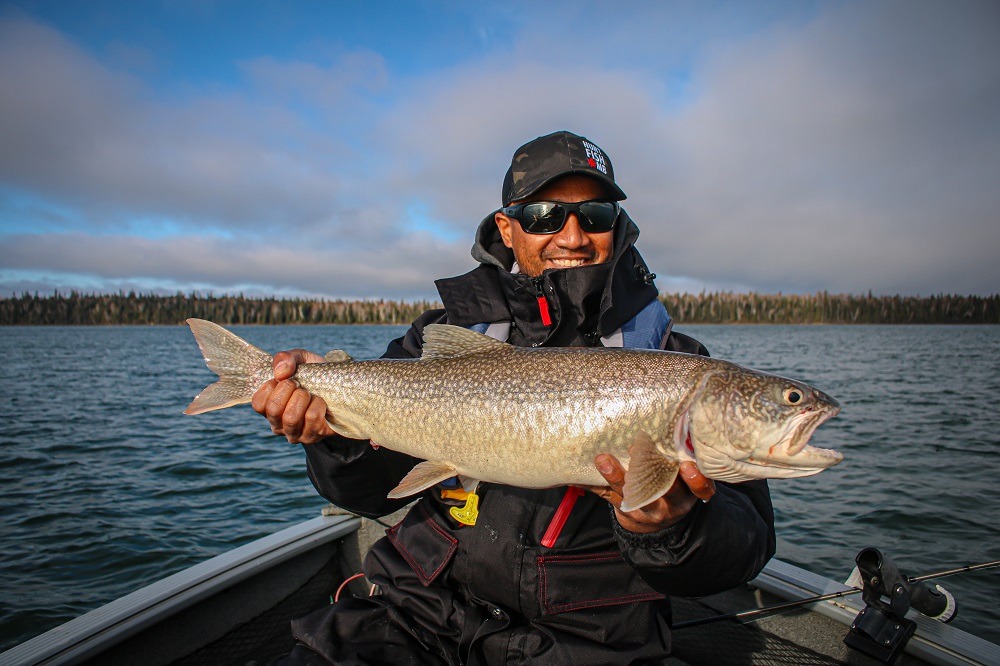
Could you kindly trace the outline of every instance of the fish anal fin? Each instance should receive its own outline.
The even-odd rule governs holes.
[[[444,324],[430,324],[423,329],[423,349],[421,359],[433,359],[456,358],[486,352],[498,352],[502,350],[511,349],[510,345],[471,330],[456,326]]]
[[[663,496],[673,484],[678,474],[679,462],[672,452],[664,454],[648,434],[640,431],[629,449],[630,459],[623,489],[623,500],[621,504],[621,511],[626,512],[638,509]]]
[[[431,461],[424,461],[413,467],[410,471],[387,496],[391,500],[411,496],[456,475],[457,471],[454,467],[446,463]]]

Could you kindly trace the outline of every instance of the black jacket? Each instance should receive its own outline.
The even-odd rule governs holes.
[[[439,489],[427,490],[405,519],[374,545],[364,568],[369,579],[382,587],[381,598],[349,601],[296,628],[299,640],[336,663],[377,663],[399,659],[404,652],[424,655],[411,663],[532,663],[545,659],[554,664],[657,663],[669,653],[669,595],[700,596],[731,588],[754,577],[774,553],[773,515],[766,481],[730,485],[718,483],[715,497],[698,505],[679,523],[658,533],[639,535],[620,528],[608,503],[589,493],[580,496],[552,549],[540,544],[567,489],[532,490],[481,483],[478,521],[471,527],[459,525],[446,511],[455,501],[442,499]],[[473,254],[483,263],[468,274],[437,282],[445,308],[424,313],[404,336],[390,343],[385,358],[419,357],[424,325],[439,322],[467,325],[511,320],[510,343],[521,345],[594,345],[630,319],[658,295],[647,268],[633,245],[638,231],[623,210],[612,261],[598,266],[548,271],[539,279],[509,273],[513,258],[500,241],[491,214],[481,224]],[[395,511],[413,499],[386,500],[386,494],[420,460],[360,441],[336,437],[305,447],[310,477],[320,493],[337,506],[374,518]],[[665,349],[707,354],[703,346],[688,337],[672,331],[662,344]],[[537,298],[542,293],[548,301],[553,325],[542,326]]]

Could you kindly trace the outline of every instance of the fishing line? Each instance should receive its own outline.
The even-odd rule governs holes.
[[[682,629],[730,619],[755,621],[760,616],[771,613],[778,613],[805,605],[861,593],[862,589],[852,588],[838,592],[821,595],[799,600],[786,602],[751,610],[729,613],[677,623],[670,628],[673,630]],[[916,577],[907,577],[907,581],[912,583],[935,579],[957,574],[1000,567],[1000,560],[970,565]]]

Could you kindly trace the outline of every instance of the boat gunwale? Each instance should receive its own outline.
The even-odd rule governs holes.
[[[22,643],[0,654],[0,665],[72,664],[100,654],[109,648],[216,593],[313,548],[341,538],[357,530],[361,523],[360,518],[346,515],[316,517],[233,549],[161,579],[82,615]]]
[[[906,653],[930,663],[950,666],[955,665],[1000,664],[1000,646],[950,625],[932,619],[911,610],[905,616],[917,623],[917,631],[904,648]],[[822,595],[856,589],[778,559],[772,559],[750,585],[788,601],[798,601]],[[858,591],[857,595],[809,604],[804,607],[849,627],[865,607]]]

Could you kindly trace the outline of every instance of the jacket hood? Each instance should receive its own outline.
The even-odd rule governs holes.
[[[634,245],[640,230],[622,209],[616,227],[612,258],[605,263],[573,268],[547,270],[537,278],[510,272],[514,262],[513,252],[504,245],[492,213],[485,217],[478,227],[472,255],[481,265],[466,275],[436,281],[451,324],[469,326],[486,322],[513,321],[511,342],[517,344],[565,346],[598,345],[601,337],[611,335],[659,295],[651,275]],[[540,311],[540,300],[544,300],[553,323],[546,325]]]

